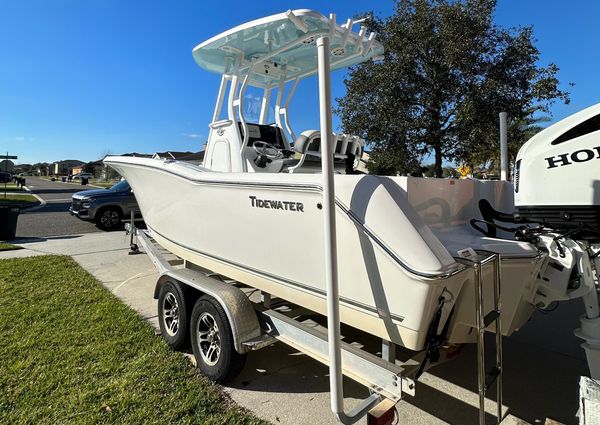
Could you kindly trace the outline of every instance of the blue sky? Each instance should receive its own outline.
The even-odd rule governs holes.
[[[17,163],[70,159],[95,160],[107,153],[152,152],[163,150],[198,150],[205,141],[218,87],[219,76],[205,72],[196,66],[191,55],[193,47],[208,38],[240,23],[293,8],[312,8],[324,13],[335,12],[340,20],[370,9],[380,16],[390,15],[393,8],[393,1],[250,1],[152,0],[0,0],[0,151],[18,155]],[[567,2],[556,0],[499,0],[495,22],[504,26],[533,25],[543,65],[554,62],[560,67],[559,77],[564,88],[572,81],[571,105],[556,104],[552,109],[555,121],[600,101],[597,77],[600,61],[598,53],[600,2],[576,0]],[[317,84],[314,78],[300,85],[290,110],[292,125],[297,132],[318,126]],[[337,71],[333,79],[333,94],[337,97],[344,95],[344,71]]]

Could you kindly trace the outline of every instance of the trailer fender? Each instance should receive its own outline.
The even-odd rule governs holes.
[[[236,351],[240,353],[248,352],[249,348],[244,343],[257,338],[262,334],[261,328],[253,305],[243,291],[236,287],[213,278],[205,276],[191,270],[183,269],[175,272],[167,271],[160,276],[155,287],[154,294],[154,298],[157,299],[161,287],[165,282],[174,281],[194,289],[199,296],[204,295],[209,295],[219,302],[226,313],[230,324],[235,347]]]

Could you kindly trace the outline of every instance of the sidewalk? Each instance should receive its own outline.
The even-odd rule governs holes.
[[[578,390],[579,375],[588,375],[585,355],[580,347],[581,341],[574,337],[573,331],[579,324],[578,318],[583,309],[579,301],[562,303],[556,311],[547,315],[536,314],[523,329],[504,341],[504,403],[511,415],[503,423],[544,423],[548,417],[566,424],[577,424]],[[246,367],[240,376],[224,389],[236,402],[275,424],[337,424],[329,409],[328,368],[282,344],[276,344],[262,350],[250,353]],[[117,296],[157,327],[156,302],[153,298],[154,286],[158,276],[150,260],[145,254],[129,255],[128,239],[123,232],[111,232],[41,238],[27,238],[12,242],[27,249],[0,252],[0,259],[14,257],[49,254],[70,255]],[[423,375],[416,388],[416,397],[407,397],[397,405],[400,423],[413,424],[476,424],[478,400],[476,392],[476,361],[474,345],[468,345],[457,359],[432,369]],[[369,393],[364,388],[346,379],[344,386],[346,409],[350,408]],[[494,393],[490,392],[487,409],[491,415],[494,411]]]

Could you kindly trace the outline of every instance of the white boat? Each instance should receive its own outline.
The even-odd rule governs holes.
[[[211,38],[194,48],[193,55],[200,68],[222,74],[203,166],[161,159],[109,156],[103,161],[124,176],[132,187],[146,223],[154,239],[166,249],[189,262],[314,311],[326,315],[327,271],[324,216],[329,185],[313,159],[323,160],[320,131],[308,129],[296,137],[288,121],[290,101],[300,80],[316,74],[325,79],[317,58],[316,39],[329,36],[331,70],[379,58],[384,53],[381,44],[363,27],[355,33],[352,19],[339,26],[333,16],[327,17],[311,10],[294,10],[249,22]],[[525,323],[536,308],[543,307],[555,300],[568,298],[566,287],[540,298],[541,288],[550,286],[544,274],[556,252],[524,240],[516,240],[513,234],[501,228],[487,235],[471,226],[471,219],[491,220],[481,212],[480,201],[488,201],[492,211],[514,212],[513,187],[509,182],[359,175],[351,173],[363,153],[364,140],[354,135],[340,134],[322,138],[330,141],[334,168],[337,273],[341,322],[413,350],[425,348],[430,334],[441,334],[447,343],[475,342],[475,279],[473,271],[460,260],[474,250],[500,254],[502,281],[502,334],[509,335]],[[249,85],[264,91],[259,121],[251,124],[245,116],[244,93]],[[484,270],[485,311],[492,309],[491,267]],[[272,97],[275,97],[275,122],[267,125]]]

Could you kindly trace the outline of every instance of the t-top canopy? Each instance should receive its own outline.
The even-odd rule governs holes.
[[[358,33],[352,32],[353,20],[348,20],[343,26],[336,25],[334,16],[330,19],[315,11],[302,9],[278,14],[252,21],[236,27],[218,35],[198,45],[193,51],[194,58],[199,66],[209,71],[222,74],[238,74],[244,76],[250,74],[248,83],[253,86],[266,87],[279,83],[282,76],[288,81],[317,73],[317,52],[315,44],[319,36],[330,35],[331,56],[331,70],[347,67],[382,55],[384,50],[373,33],[367,36],[365,26]]]

